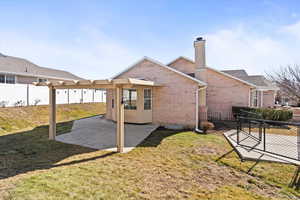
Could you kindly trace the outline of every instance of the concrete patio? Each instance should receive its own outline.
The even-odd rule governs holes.
[[[96,116],[94,117],[77,120],[73,123],[72,132],[56,136],[55,140],[65,143],[74,144],[100,150],[117,151],[116,144],[116,123],[105,119],[103,116]],[[125,124],[125,131],[124,138],[125,136],[124,152],[129,152],[151,134],[158,126],[151,124],[140,125],[132,124]]]
[[[291,164],[300,166],[300,144],[297,145],[298,139],[297,141],[297,136],[291,136],[272,134],[266,134],[266,150],[264,152],[263,143],[254,138],[258,138],[258,133],[250,133],[255,137],[250,137],[246,134],[241,131],[240,134],[240,142],[241,143],[237,144],[237,134],[236,130],[231,130],[224,133],[225,137],[229,143],[234,149],[242,160],[263,161],[284,163],[287,164]]]

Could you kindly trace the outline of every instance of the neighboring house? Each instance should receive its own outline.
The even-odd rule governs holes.
[[[85,80],[67,71],[41,67],[25,59],[4,55],[0,53],[0,93],[2,94],[0,97],[0,107],[12,106],[39,105],[44,105],[49,103],[49,92],[47,87],[43,88],[32,85],[33,82],[62,81],[72,81]],[[105,97],[105,91],[92,89],[74,89],[72,90],[58,90],[56,93],[57,103],[60,104],[78,103],[99,102],[103,102]]]
[[[0,53],[0,83],[15,84],[17,83],[22,84],[32,84],[32,82],[43,82],[47,81],[68,80],[81,80],[83,79],[73,74],[66,71],[47,68],[39,66],[27,60],[20,58],[9,56],[4,55]]]
[[[153,123],[163,125],[173,124],[182,125],[189,127],[193,127],[197,126],[199,119],[206,120],[209,115],[213,113],[223,119],[227,118],[232,116],[231,110],[233,106],[273,107],[275,102],[275,93],[279,89],[262,76],[250,76],[243,70],[234,70],[220,71],[207,66],[205,56],[205,40],[199,38],[194,42],[195,52],[195,61],[184,57],[180,57],[166,65],[152,59],[145,57],[117,75],[112,79],[125,78],[132,78],[152,81],[159,87],[145,87],[123,88],[123,100],[125,104],[125,122],[136,123]],[[114,102],[115,96],[113,88],[107,91],[107,111],[106,118],[115,120],[116,116]]]

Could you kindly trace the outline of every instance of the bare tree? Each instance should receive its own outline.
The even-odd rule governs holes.
[[[272,81],[280,88],[280,92],[282,96],[283,95],[296,102],[299,104],[300,102],[300,67],[299,65],[295,65],[293,66],[289,65],[285,67],[281,67],[280,70],[267,74],[271,81]]]

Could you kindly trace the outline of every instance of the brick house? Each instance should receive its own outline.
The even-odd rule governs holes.
[[[149,81],[153,81],[157,87],[147,87],[143,86],[123,88],[123,98],[125,109],[125,122],[132,123],[153,123],[163,125],[182,125],[188,127],[197,127],[199,120],[205,120],[214,116],[224,119],[232,116],[231,110],[233,106],[273,107],[275,102],[275,95],[278,88],[275,86],[263,76],[252,76],[247,74],[245,70],[232,70],[220,71],[207,66],[205,55],[205,40],[198,37],[194,43],[195,53],[195,61],[184,57],[179,57],[168,64],[164,64],[150,58],[145,57],[120,73],[113,77],[113,79],[126,78],[131,78]],[[107,89],[107,119],[116,120],[115,105],[115,92],[111,89]]]

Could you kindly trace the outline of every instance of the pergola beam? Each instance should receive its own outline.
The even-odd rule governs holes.
[[[103,85],[101,85],[103,84],[99,85],[94,84],[92,85],[60,85],[52,86],[56,89],[113,89],[116,87],[112,85],[111,84]]]
[[[49,86],[49,139],[54,140],[56,136],[56,89],[113,89],[116,93],[116,106],[117,110],[116,114],[117,124],[116,137],[116,141],[117,151],[121,153],[124,152],[124,134],[125,130],[124,125],[124,105],[122,97],[123,95],[123,88],[138,87],[146,86],[153,87],[161,87],[161,85],[158,85],[151,81],[140,80],[138,79],[126,78],[128,79],[117,79],[109,80],[111,79],[99,80],[89,80],[67,81],[63,81],[41,82],[34,82],[33,84],[37,86]]]

